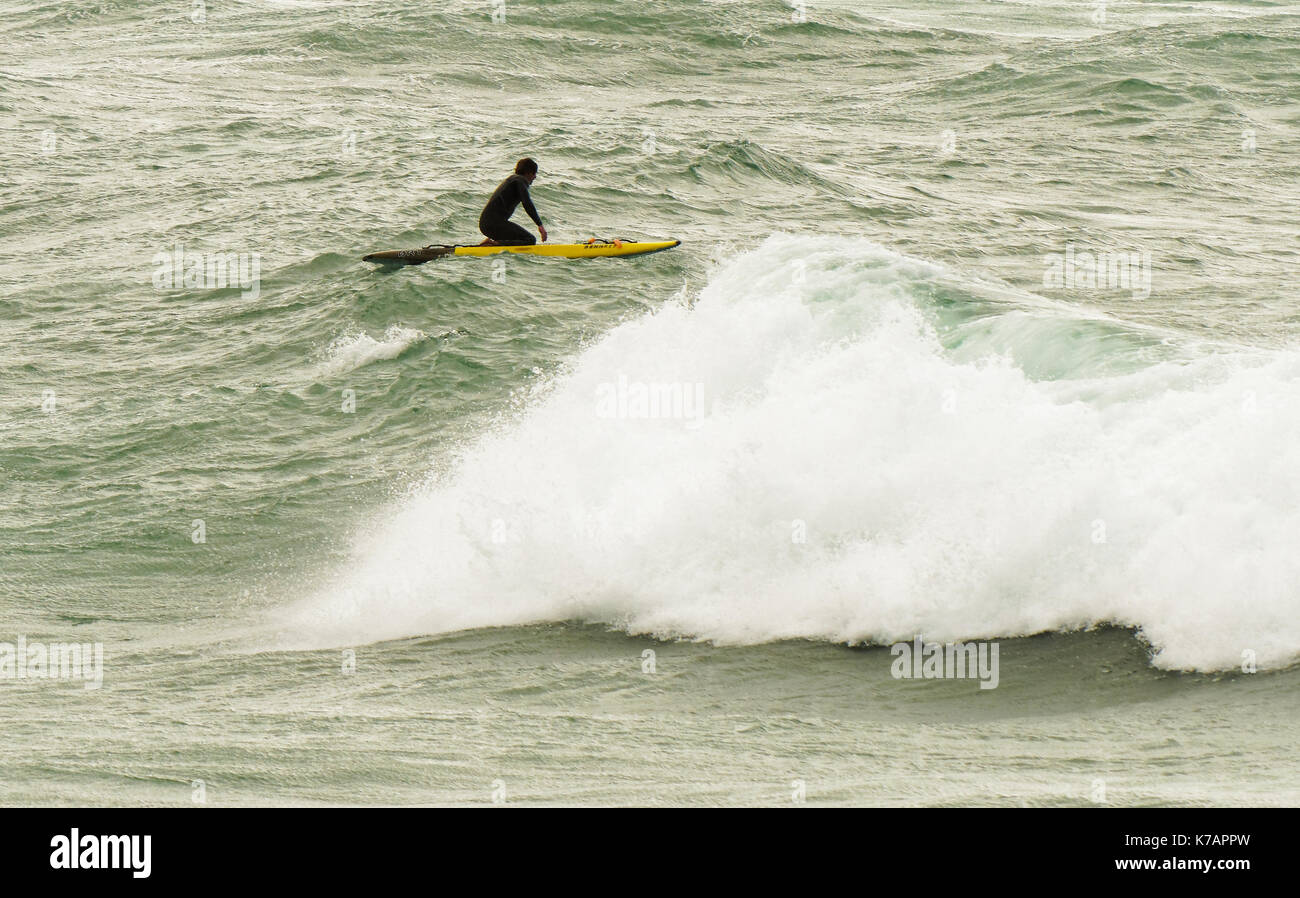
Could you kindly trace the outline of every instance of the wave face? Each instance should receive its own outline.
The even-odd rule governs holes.
[[[579,354],[515,414],[463,449],[455,463],[370,526],[334,582],[291,609],[287,620],[299,640],[348,643],[489,626],[574,619],[604,623],[635,633],[745,644],[800,637],[850,643],[1007,637],[1109,624],[1139,628],[1160,667],[1209,671],[1239,667],[1247,650],[1264,666],[1286,665],[1300,650],[1295,584],[1300,576],[1300,513],[1293,474],[1300,464],[1300,356],[1292,351],[1178,350],[1138,363],[1150,338],[1076,316],[1031,297],[986,291],[937,266],[909,259],[870,243],[778,235],[720,267],[695,298],[625,322]],[[1084,344],[1070,370],[1044,379],[1014,357],[1053,344]]]

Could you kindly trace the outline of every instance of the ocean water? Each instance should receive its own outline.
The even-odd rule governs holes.
[[[551,2],[5,0],[0,49],[0,643],[101,645],[103,682],[40,675],[0,644],[1,802],[26,805],[540,804],[545,805],[1293,805],[1300,801],[1300,320],[1300,6],[1249,2]],[[360,263],[367,251],[476,240],[476,217],[489,191],[524,154],[541,162],[533,194],[553,241],[676,237],[680,248],[640,259],[450,259],[392,272]],[[996,643],[998,681],[894,677],[894,643]],[[235,264],[225,284],[189,265],[214,253]]]

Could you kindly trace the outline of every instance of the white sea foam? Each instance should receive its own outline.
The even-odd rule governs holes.
[[[1164,668],[1234,669],[1250,651],[1264,668],[1292,663],[1300,650],[1300,490],[1300,354],[1291,351],[1206,353],[1114,374],[1105,364],[1055,379],[1034,379],[1012,361],[1018,350],[998,328],[974,330],[957,350],[947,350],[926,315],[934,286],[948,274],[866,243],[779,236],[719,269],[691,308],[676,304],[619,326],[586,350],[524,412],[468,447],[454,468],[369,527],[333,584],[287,610],[293,632],[313,644],[340,644],[484,626],[567,619],[607,622],[632,632],[749,643],[791,637],[890,643],[919,635],[937,641],[1001,637],[1109,623],[1139,627]],[[622,375],[628,382],[703,384],[709,413],[695,419],[600,416],[596,397]],[[1076,323],[1062,320],[1060,334],[1083,340]]]
[[[396,358],[416,343],[427,338],[426,334],[420,330],[391,324],[381,339],[377,339],[364,332],[345,335],[334,340],[326,351],[325,359],[320,368],[321,375],[332,376],[354,370],[376,361]]]

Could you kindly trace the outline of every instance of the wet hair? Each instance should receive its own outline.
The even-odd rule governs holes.
[[[515,166],[515,173],[524,176],[533,175],[537,173],[538,169],[538,164],[531,158],[526,157],[519,160]]]

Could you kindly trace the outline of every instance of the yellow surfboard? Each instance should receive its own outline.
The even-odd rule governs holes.
[[[420,249],[377,252],[364,256],[363,261],[387,264],[422,264],[433,259],[448,256],[486,257],[505,253],[571,259],[634,256],[666,250],[679,246],[680,240],[651,241],[593,240],[578,244],[539,244],[520,246],[492,246],[432,245]]]
[[[639,255],[669,249],[679,245],[679,240],[655,241],[605,241],[601,240],[578,244],[537,244],[525,246],[456,246],[454,255],[475,256],[485,256],[503,253],[511,253],[564,258],[588,258]]]

